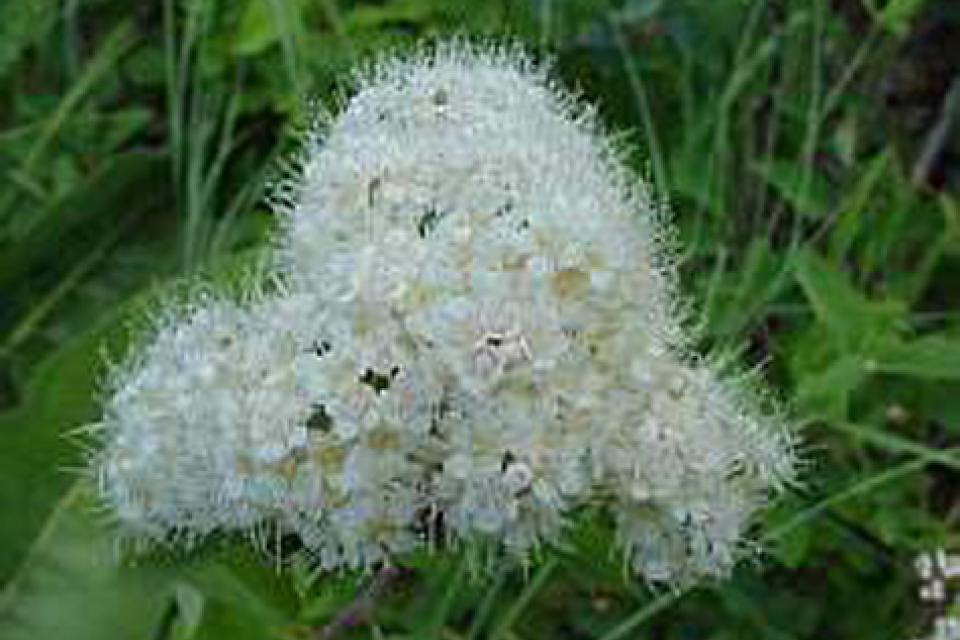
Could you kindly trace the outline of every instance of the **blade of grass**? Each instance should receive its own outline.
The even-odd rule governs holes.
[[[866,441],[874,445],[894,453],[904,453],[914,455],[925,463],[937,463],[951,468],[955,470],[960,470],[960,458],[955,456],[956,450],[938,450],[891,433],[865,427],[853,423],[829,422],[830,427]]]
[[[682,597],[683,593],[678,591],[673,591],[662,594],[645,606],[640,609],[601,637],[600,640],[618,640],[628,637],[636,637],[631,635],[638,627],[647,622]]]
[[[76,481],[70,487],[55,507],[39,533],[32,543],[22,563],[17,570],[6,583],[0,593],[0,611],[10,610],[9,604],[13,601],[21,587],[24,575],[31,559],[38,554],[38,549],[42,548],[53,535],[55,525],[61,513],[70,507],[79,497],[82,489],[80,481]]]
[[[213,203],[217,187],[220,183],[226,164],[232,153],[237,147],[241,141],[235,137],[235,132],[240,109],[240,97],[244,88],[238,74],[226,105],[212,116],[219,121],[219,137],[215,155],[208,169],[202,179],[202,183],[199,195],[201,203],[205,208]]]
[[[194,225],[184,196],[187,186],[190,151],[184,132],[191,124],[188,113],[196,101],[191,101],[188,92],[195,46],[199,30],[200,10],[187,6],[184,11],[183,24],[178,34],[177,21],[177,6],[174,0],[164,0],[164,52],[167,107],[167,121],[174,203],[177,210],[187,226],[186,239],[191,238],[190,227]],[[190,246],[184,246],[182,250],[185,263],[192,254]],[[190,128],[191,134],[200,134]],[[191,135],[190,142],[194,141],[195,135]]]
[[[540,47],[541,51],[548,51],[552,41],[552,14],[553,8],[551,0],[542,0],[539,2],[540,10],[539,14],[540,38]]]
[[[829,509],[845,502],[864,495],[885,484],[899,479],[921,470],[928,464],[928,460],[915,458],[858,481],[841,491],[832,494],[796,514],[786,522],[767,531],[763,538],[764,542],[774,541],[782,537],[799,527],[811,521]]]
[[[608,13],[607,20],[616,47],[623,60],[624,69],[627,75],[628,81],[636,102],[637,111],[643,128],[648,152],[652,166],[657,194],[666,194],[668,185],[663,156],[647,94],[641,75],[625,39],[620,25],[612,14]]]
[[[195,60],[208,29],[209,12],[202,9],[188,9],[184,15],[182,28],[178,30],[176,10],[172,0],[166,0],[164,30],[169,141],[176,207],[183,222],[181,245],[181,268],[192,271],[207,261],[217,248],[222,248],[230,224],[234,221],[238,210],[249,205],[255,189],[243,187],[237,190],[228,207],[228,212],[217,221],[214,212],[227,165],[240,145],[237,129],[243,91],[241,69],[237,70],[232,88],[228,91],[215,88],[206,92],[193,91],[189,88],[203,85],[202,71]]]
[[[91,251],[72,267],[68,273],[20,320],[0,345],[0,357],[10,353],[34,333],[46,318],[67,295],[100,263],[128,225],[124,224],[115,227],[97,243]]]
[[[716,185],[721,185],[724,180],[723,173],[735,165],[731,158],[730,148],[731,122],[736,121],[734,110],[745,94],[750,82],[758,76],[762,70],[773,64],[783,47],[783,41],[810,21],[809,13],[805,11],[798,11],[792,14],[783,28],[760,41],[750,55],[747,53],[750,49],[746,30],[737,52],[737,60],[717,102],[713,140],[707,165],[708,171],[707,180],[711,195]],[[771,130],[767,131],[769,161],[772,157],[776,145],[777,123],[775,119],[771,119]],[[731,210],[737,210],[735,203],[728,202],[725,194],[721,194],[721,198]],[[760,1],[757,6],[763,7],[767,3]],[[779,99],[779,93],[775,91],[774,98]],[[752,121],[752,115],[745,120]]]
[[[278,0],[263,0],[267,2],[271,18],[275,22],[276,31],[280,36],[281,47],[285,68],[295,93],[299,97],[303,97],[304,82],[301,70],[301,54],[302,32],[301,15],[299,3],[293,2],[282,2]]]
[[[78,79],[59,103],[51,118],[47,121],[24,160],[20,168],[23,173],[29,173],[42,152],[55,136],[71,113],[76,109],[96,84],[109,70],[113,69],[119,59],[133,43],[133,33],[130,23],[123,22],[112,30]]]
[[[540,591],[544,588],[559,563],[555,558],[548,558],[541,566],[514,603],[500,620],[490,635],[491,640],[498,640],[508,637],[511,628]]]
[[[457,564],[453,571],[449,581],[445,586],[445,590],[435,608],[431,611],[430,618],[424,627],[432,637],[440,636],[446,620],[449,615],[464,579],[466,575],[466,562],[461,559]]]
[[[820,0],[811,0],[811,44],[809,68],[810,76],[809,83],[809,102],[804,135],[799,159],[801,171],[799,194],[807,194],[812,187],[816,151],[820,140],[823,97],[823,53],[824,3]],[[800,247],[803,238],[803,214],[812,213],[798,210],[793,212],[793,216],[790,239],[790,247]],[[827,212],[815,212],[823,216]]]
[[[133,31],[130,23],[125,21],[118,25],[105,37],[102,45],[80,75],[60,101],[53,113],[42,126],[30,149],[18,167],[18,172],[23,176],[29,176],[43,152],[61,129],[64,123],[79,106],[101,79],[114,67],[119,59],[133,43]],[[17,195],[15,190],[8,190],[0,202],[0,211],[9,210]]]
[[[353,45],[348,35],[346,27],[342,16],[335,0],[321,0],[320,4],[326,18],[329,23],[342,47],[349,53],[349,57],[353,59]]]
[[[751,56],[752,33],[756,30],[765,2],[755,2],[747,18],[735,55],[730,77],[723,89],[718,105],[718,113],[716,130],[720,135],[714,140],[720,144],[713,147],[714,161],[711,166],[726,166],[728,143],[729,124],[733,109],[749,83],[756,78],[761,69],[772,60],[778,51],[783,34],[773,34],[760,42]],[[793,17],[784,32],[788,32],[802,24],[803,13]]]
[[[79,59],[81,51],[81,44],[79,18],[80,0],[65,0],[63,4],[62,17],[63,42],[62,43],[63,59],[65,76],[72,80],[76,75],[79,65]]]
[[[865,215],[868,204],[879,186],[883,183],[882,178],[887,175],[892,156],[890,149],[886,148],[870,159],[839,205],[835,210],[811,236],[811,243],[816,243],[829,232],[829,254],[832,260],[839,263],[846,255],[857,234],[866,220]]]
[[[505,568],[501,568],[497,573],[493,583],[484,596],[471,623],[471,626],[468,633],[467,640],[477,640],[480,636],[482,630],[487,619],[491,613],[497,597],[505,582],[508,572]]]
[[[182,75],[178,61],[175,7],[174,0],[164,0],[163,10],[164,64],[167,105],[167,134],[169,138],[170,158],[173,170],[172,175],[174,183],[174,195],[179,194],[180,190],[182,155],[182,114],[184,102],[184,85],[179,79]]]

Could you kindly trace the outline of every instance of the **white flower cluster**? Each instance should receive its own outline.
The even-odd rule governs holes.
[[[915,568],[920,579],[919,598],[925,604],[932,606],[936,613],[932,621],[932,631],[929,635],[916,640],[960,640],[960,592],[957,588],[957,580],[960,576],[960,555],[947,553],[943,548],[930,552],[920,554],[915,561]]]
[[[513,50],[484,48],[457,42],[408,58],[384,61],[361,75],[345,110],[316,131],[304,154],[300,173],[283,195],[279,269],[285,290],[245,306],[209,299],[158,328],[153,344],[116,376],[104,415],[107,443],[97,462],[103,495],[125,525],[152,538],[273,525],[298,534],[324,567],[368,567],[423,544],[488,539],[523,557],[541,543],[559,540],[572,511],[589,503],[605,505],[617,522],[622,547],[633,568],[651,581],[673,582],[723,574],[732,566],[756,510],[794,475],[792,438],[780,420],[711,366],[686,354],[660,211],[642,182],[628,171],[590,112],[550,83],[544,71]]]

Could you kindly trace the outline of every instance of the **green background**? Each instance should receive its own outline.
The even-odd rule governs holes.
[[[920,636],[938,611],[919,600],[912,561],[920,551],[960,547],[960,199],[960,7],[951,0],[473,0],[230,0],[216,1],[9,0],[0,5],[0,472],[0,639],[476,638],[903,639]],[[757,523],[763,552],[745,561],[730,580],[677,593],[649,588],[624,573],[605,524],[583,513],[568,548],[544,552],[527,571],[504,564],[487,575],[472,574],[458,553],[402,558],[402,570],[378,577],[315,573],[303,558],[255,553],[239,538],[213,539],[197,550],[120,556],[79,473],[107,357],[119,358],[157,302],[199,278],[223,287],[259,267],[276,222],[264,203],[265,191],[311,121],[311,100],[335,108],[351,66],[385,50],[406,51],[422,39],[453,34],[520,39],[536,58],[553,60],[556,77],[595,105],[676,215],[683,281],[702,348],[726,353],[767,380],[804,428],[804,481]]]

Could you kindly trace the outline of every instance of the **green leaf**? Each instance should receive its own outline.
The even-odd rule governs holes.
[[[159,554],[143,556],[138,562],[119,556],[114,536],[96,516],[97,506],[88,484],[77,483],[57,507],[17,575],[0,595],[0,636],[7,640],[52,640],[62,638],[85,640],[124,640],[128,638],[159,638],[181,640],[205,638],[260,639],[276,637],[293,620],[287,604],[295,600],[276,569],[253,556],[246,546],[211,557],[191,559],[175,553],[172,559]]]
[[[233,50],[237,55],[254,55],[260,53],[275,43],[280,39],[280,35],[268,5],[269,0],[248,0],[245,4],[238,28],[234,37]]]
[[[108,154],[127,142],[135,135],[141,132],[149,123],[152,114],[147,108],[131,107],[105,113],[83,113],[72,116],[65,120],[58,136],[58,143],[62,149],[98,156]],[[0,152],[15,158],[28,152],[33,141],[41,132],[46,123],[42,120],[0,132]]]
[[[683,594],[679,591],[665,591],[617,625],[616,627],[602,636],[600,640],[620,640],[631,637],[635,637],[634,632],[640,627],[674,604]]]
[[[379,30],[391,24],[404,23],[427,25],[436,9],[428,2],[405,0],[400,0],[397,2],[385,3],[381,5],[360,5],[349,13],[345,19],[345,25],[350,33]]]
[[[338,576],[323,576],[311,590],[310,594],[304,594],[304,602],[298,614],[298,618],[302,621],[313,626],[321,626],[334,618],[338,612],[348,606],[356,596],[357,586],[351,576],[344,577]]]
[[[841,358],[822,371],[810,371],[798,382],[796,401],[798,408],[806,414],[838,419],[846,418],[848,412],[850,396],[868,377],[870,371],[861,357],[852,355]]]
[[[97,172],[88,178],[71,194],[32,215],[28,212],[22,212],[16,229],[0,229],[0,288],[22,276],[32,267],[62,252],[64,239],[72,232],[79,232],[90,238],[97,224],[107,224],[111,226],[156,204],[158,190],[152,187],[146,188],[166,173],[167,163],[162,155],[149,153],[133,152],[115,156],[104,162]]]
[[[830,188],[822,176],[812,171],[804,171],[803,167],[793,162],[773,160],[766,164],[755,165],[754,170],[767,181],[792,208],[796,213],[815,218],[824,217],[830,210]]]
[[[861,161],[862,167],[860,174],[846,192],[838,208],[839,214],[829,237],[830,254],[833,259],[838,260],[845,255],[859,234],[869,231],[869,206],[879,188],[888,182],[891,163],[891,154],[888,148],[868,160]]]
[[[926,380],[960,380],[960,338],[937,335],[929,335],[911,341],[891,340],[883,342],[874,353],[875,368],[878,372],[908,376]]]
[[[151,288],[132,295],[124,302],[101,316],[88,330],[67,343],[36,367],[24,391],[22,404],[0,415],[0,468],[5,473],[0,488],[0,512],[17,514],[16,518],[0,518],[0,580],[6,578],[16,567],[55,502],[70,484],[72,476],[68,469],[83,464],[80,447],[66,438],[66,434],[95,418],[99,379],[104,373],[104,351],[122,354],[130,335],[131,320],[140,316],[156,301],[171,297],[182,282],[173,281],[164,287]],[[212,266],[205,280],[228,291],[236,280],[253,281],[257,276],[255,270],[262,260],[261,250],[254,249],[227,258]]]
[[[54,0],[31,0],[27,2],[0,2],[0,77],[5,75],[22,54],[25,49],[46,35],[52,26],[58,13],[58,3]]]
[[[134,41],[134,28],[132,23],[125,21],[114,27],[77,79],[59,100],[56,107],[44,123],[39,133],[34,139],[30,149],[19,164],[18,171],[27,176],[31,175],[37,162],[41,159],[49,145],[55,141],[63,125],[84,102],[93,90],[115,67],[118,62]],[[0,192],[0,211],[6,212],[15,201],[16,192]]]
[[[162,568],[125,566],[119,562],[113,542],[96,521],[93,500],[81,485],[76,485],[61,502],[32,549],[23,569],[5,589],[0,597],[0,636],[7,640],[122,640],[153,637],[170,603],[172,570]]]
[[[103,350],[118,349],[127,336],[128,321],[145,306],[155,291],[135,296],[104,315],[85,332],[64,345],[35,368],[24,392],[24,399],[20,406],[0,415],[0,464],[6,475],[0,486],[0,512],[18,514],[18,518],[3,518],[0,522],[0,579],[6,577],[14,567],[47,516],[51,507],[75,477],[74,469],[83,463],[79,444],[66,438],[66,434],[95,417],[99,377],[104,373]]]
[[[840,421],[829,423],[830,428],[837,430],[891,452],[900,453],[908,453],[928,462],[935,462],[960,472],[960,457],[958,457],[956,448],[945,450],[941,448],[933,447],[923,442],[915,441],[899,436],[895,432],[871,426],[866,426]]]
[[[290,605],[296,599],[286,575],[267,563],[261,556],[254,556],[245,541],[242,548],[229,549],[228,553],[191,565],[188,561],[180,572],[182,583],[188,587],[193,599],[202,598],[203,604],[201,616],[183,627],[192,627],[196,638],[229,638],[237,640],[258,640],[277,636],[278,631],[290,625],[294,617]]]
[[[768,542],[770,551],[781,563],[790,568],[797,568],[802,567],[809,556],[814,544],[814,530],[810,527],[798,527],[785,532],[774,541]],[[789,496],[786,500],[774,506],[766,517],[768,524],[767,529],[771,529],[785,522],[804,507],[804,501],[795,496]]]
[[[881,11],[876,16],[878,23],[885,29],[900,37],[904,37],[908,34],[912,21],[925,8],[926,0],[889,0]]]
[[[804,248],[795,257],[795,275],[817,318],[838,341],[840,346],[847,352],[861,351],[879,335],[891,334],[898,329],[905,313],[902,303],[895,301],[872,301],[855,288],[841,271],[810,250]]]
[[[785,268],[785,259],[774,252],[765,238],[754,238],[746,249],[743,264],[738,268],[729,270],[721,275],[708,295],[707,322],[708,329],[719,336],[740,338],[745,327],[764,313],[765,309],[791,281],[789,269]]]
[[[36,367],[24,394],[24,401],[20,407],[0,415],[0,467],[4,472],[4,478],[0,485],[0,512],[17,516],[0,518],[0,581],[14,570],[47,517],[52,506],[70,484],[74,477],[67,469],[81,464],[79,446],[64,437],[66,433],[94,417],[94,399],[96,395],[96,377],[102,363],[101,350],[105,338],[118,327],[128,309],[122,308],[109,314],[85,333],[71,341]]]
[[[684,144],[668,156],[669,172],[671,181],[670,188],[675,193],[691,200],[697,206],[718,217],[725,213],[723,191],[717,187],[710,155],[703,152],[704,145],[710,144],[712,129],[715,125],[712,113],[706,112],[695,116],[695,124],[685,131]]]
[[[236,55],[251,56],[259,54],[284,38],[292,37],[295,30],[302,20],[302,12],[304,4],[301,0],[278,2],[278,0],[248,0],[244,6],[237,31],[234,35],[232,49]]]
[[[494,624],[490,636],[491,640],[497,640],[508,636],[513,625],[519,621],[525,609],[530,606],[539,593],[545,588],[559,563],[555,557],[548,557],[537,569],[533,576],[525,586],[523,590],[499,619]]]
[[[957,385],[955,381],[949,381],[935,382],[927,381],[922,384],[911,384],[911,389],[916,389],[919,397],[916,402],[923,414],[931,420],[941,423],[948,432],[955,435],[960,433],[960,394],[956,393]]]
[[[177,612],[177,618],[174,624],[170,635],[172,640],[191,640],[198,637],[205,611],[206,599],[200,591],[188,583],[179,581],[174,587]]]

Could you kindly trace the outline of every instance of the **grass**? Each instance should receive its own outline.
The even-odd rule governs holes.
[[[516,38],[555,61],[560,80],[583,91],[635,151],[633,160],[675,212],[684,280],[702,342],[759,371],[804,425],[809,464],[802,487],[773,508],[759,531],[766,551],[757,562],[746,562],[729,581],[676,593],[654,594],[625,575],[602,523],[586,523],[574,555],[547,553],[530,574],[502,569],[494,576],[475,576],[444,557],[414,560],[411,580],[379,596],[368,619],[343,637],[544,638],[906,638],[921,635],[928,612],[917,599],[912,562],[917,553],[960,543],[956,532],[960,429],[960,211],[957,192],[926,187],[917,175],[931,160],[913,155],[903,137],[937,141],[949,100],[930,105],[934,118],[908,118],[885,107],[881,87],[892,78],[926,73],[924,63],[903,53],[911,32],[931,15],[950,21],[948,3],[899,0],[859,2],[736,0],[478,2],[466,8],[443,0],[390,0],[386,2],[165,0],[140,5],[72,0],[37,10],[0,7],[0,172],[0,314],[0,574],[4,580],[0,632],[4,638],[85,637],[219,638],[310,637],[352,603],[355,576],[298,576],[249,557],[234,540],[176,561],[143,560],[135,566],[95,565],[109,538],[61,468],[77,465],[79,453],[63,436],[95,417],[102,344],[121,352],[142,302],[179,277],[231,272],[262,254],[274,224],[262,198],[277,159],[294,148],[308,95],[331,105],[351,64],[388,47],[409,47],[422,37],[459,33]]]

